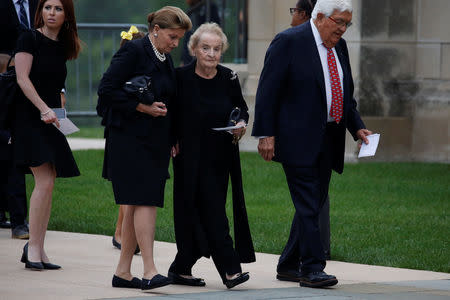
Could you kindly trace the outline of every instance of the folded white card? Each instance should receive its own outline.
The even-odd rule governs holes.
[[[363,157],[374,156],[376,152],[378,146],[380,135],[381,134],[374,134],[367,136],[367,138],[369,140],[369,144],[362,143],[358,157],[358,158]]]
[[[79,131],[79,129],[71,120],[67,118],[65,118],[58,120],[60,125],[61,126],[57,129],[60,131],[65,135],[68,135],[73,133]],[[55,123],[52,124],[56,127]]]

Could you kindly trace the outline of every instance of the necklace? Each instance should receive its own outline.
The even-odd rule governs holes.
[[[149,39],[150,41],[154,52],[157,58],[162,62],[164,62],[166,59],[166,57],[164,53],[161,53],[157,50],[152,41],[150,37]]]

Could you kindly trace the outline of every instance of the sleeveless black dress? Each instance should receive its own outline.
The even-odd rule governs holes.
[[[52,124],[45,124],[40,118],[40,112],[24,94],[20,89],[16,97],[15,112],[12,129],[13,158],[17,166],[26,168],[31,167],[36,167],[48,162],[55,166],[57,177],[70,177],[79,176],[80,173],[65,136]],[[37,31],[30,31],[22,34],[19,38],[17,44],[17,52],[25,52],[33,55],[33,61],[29,77],[41,99],[51,108],[61,108],[60,92],[64,85],[67,73],[65,56],[62,43],[48,38]]]

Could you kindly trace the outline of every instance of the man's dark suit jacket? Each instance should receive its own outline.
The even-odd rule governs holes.
[[[20,23],[12,0],[0,0],[0,53],[3,53],[11,55],[15,49],[17,40],[19,36],[25,29]],[[7,143],[10,136],[9,132],[5,130],[0,130],[0,160],[9,160],[11,150],[9,145]],[[29,0],[30,24],[33,25],[35,13],[37,8],[38,0]]]
[[[313,166],[320,152],[327,123],[327,107],[324,76],[319,54],[313,34],[310,21],[299,26],[288,29],[278,34],[271,43],[266,54],[263,70],[260,77],[256,98],[255,117],[252,136],[275,136],[275,156],[273,160],[290,165],[308,167]],[[356,108],[356,102],[353,97],[354,88],[346,42],[342,38],[335,47],[343,72],[344,109],[340,128],[333,141],[334,157],[333,169],[339,173],[343,171],[345,144],[345,127],[349,130],[356,141],[356,131],[365,127]]]
[[[0,47],[0,53],[11,54],[15,49],[17,40],[19,36],[25,29],[20,23],[15,7],[12,0],[0,0],[0,40],[1,38]],[[38,0],[29,0],[29,23],[34,29],[34,21],[37,7],[38,3]]]

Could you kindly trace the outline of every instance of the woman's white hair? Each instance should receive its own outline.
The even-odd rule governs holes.
[[[194,56],[194,50],[200,41],[202,34],[207,33],[211,33],[216,35],[220,37],[222,42],[222,55],[227,50],[229,46],[228,41],[226,36],[219,25],[216,23],[212,22],[210,23],[205,23],[200,26],[192,35],[188,43],[188,49],[191,56]]]
[[[352,0],[318,0],[316,4],[312,13],[312,19],[315,20],[317,16],[318,13],[321,13],[328,17],[332,15],[335,10],[336,10],[340,12],[349,11],[347,12],[352,12]]]

